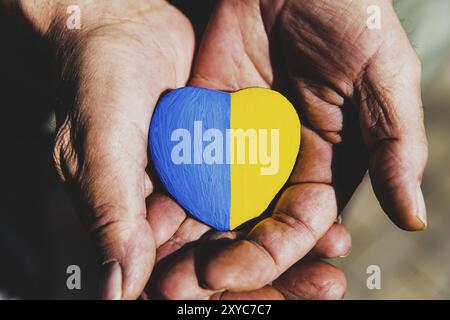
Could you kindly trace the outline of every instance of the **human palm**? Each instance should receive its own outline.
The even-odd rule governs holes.
[[[102,299],[135,298],[141,294],[153,268],[154,262],[178,252],[179,248],[195,242],[201,237],[217,238],[225,235],[211,232],[208,227],[191,218],[170,198],[160,193],[147,158],[147,134],[153,109],[160,96],[167,90],[185,85],[189,75],[194,46],[194,34],[188,21],[183,15],[164,1],[138,2],[123,0],[111,5],[109,1],[80,2],[84,15],[82,32],[78,33],[65,30],[58,17],[65,16],[64,0],[57,4],[53,11],[47,10],[41,20],[38,13],[32,17],[36,28],[61,52],[61,82],[60,109],[58,113],[58,130],[54,152],[55,162],[59,175],[76,201],[82,219],[88,227],[99,250],[104,280]],[[243,298],[281,298],[289,292],[307,296],[340,297],[345,286],[338,270],[318,261],[311,261],[297,265],[279,280],[288,289],[283,291],[269,287],[246,293],[234,293]],[[334,256],[347,253],[349,244],[347,233],[341,226],[335,226],[317,246],[314,253],[324,256]],[[175,275],[189,281],[192,269],[181,267]],[[316,290],[331,279],[336,283],[335,290]],[[298,288],[291,287],[300,277],[311,279]],[[31,13],[37,12],[30,2],[23,2],[24,10]],[[187,286],[185,296],[191,297],[193,293]],[[237,297],[224,292],[222,298]],[[46,25],[54,19],[55,25]]]
[[[310,251],[332,226],[337,216],[351,196],[368,168],[375,192],[384,210],[397,225],[408,230],[420,230],[426,227],[425,207],[420,187],[421,177],[427,156],[427,149],[420,93],[420,65],[393,10],[391,1],[380,0],[375,2],[382,9],[383,28],[390,31],[369,30],[366,25],[366,9],[373,1],[354,2],[349,0],[331,1],[241,1],[230,0],[219,2],[204,37],[190,83],[195,86],[227,91],[232,91],[253,86],[269,87],[281,91],[294,102],[302,121],[302,145],[298,159],[286,189],[268,217],[243,234],[227,233],[214,233],[213,240],[187,247],[181,241],[170,251],[175,257],[155,274],[154,283],[162,296],[205,298],[226,290],[231,292],[253,290],[263,287],[274,280]]]

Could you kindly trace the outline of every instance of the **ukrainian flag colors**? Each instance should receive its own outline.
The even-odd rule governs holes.
[[[263,138],[258,140],[258,153],[263,156],[258,158],[258,164],[238,164],[235,160],[231,167],[231,189],[230,230],[262,213],[287,180],[291,172],[298,153],[300,142],[300,123],[297,113],[289,101],[279,93],[268,89],[258,88],[252,88],[231,93],[231,117],[230,126],[234,129],[268,129],[267,134],[269,138],[266,143]],[[265,157],[271,159],[271,166],[263,163],[264,151],[264,147],[271,156]],[[261,137],[261,131],[259,131],[258,139]],[[265,168],[266,172],[260,172]],[[278,143],[278,147],[274,146]]]
[[[169,92],[160,100],[152,119],[149,137],[149,147],[153,163],[163,183],[172,196],[188,211],[199,220],[221,231],[231,230],[245,222],[260,215],[265,210],[289,177],[297,157],[300,144],[300,123],[297,113],[288,100],[279,93],[268,89],[258,88],[249,88],[232,93],[228,93],[191,87],[186,87]]]

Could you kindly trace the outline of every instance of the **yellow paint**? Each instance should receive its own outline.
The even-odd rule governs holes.
[[[230,230],[247,221],[260,215],[268,206],[276,194],[287,180],[294,166],[300,145],[300,122],[297,114],[291,103],[280,93],[265,88],[248,88],[231,94],[231,105],[230,126],[231,130],[242,129],[241,134],[247,133],[246,158],[239,161],[238,156],[234,159],[235,155],[241,156],[243,152],[236,152],[238,147],[237,139],[233,144],[233,134],[230,135],[231,152],[230,156],[231,164],[231,193]],[[261,164],[261,160],[265,160],[259,154],[261,146],[259,142],[264,141],[264,130],[267,134],[268,150],[271,150],[271,138],[275,138],[278,131],[279,162],[277,166],[273,166],[271,170],[267,165]],[[258,156],[255,163],[254,154],[249,154],[254,145],[249,146],[249,140],[258,140]],[[248,129],[255,129],[258,133],[255,139],[254,130],[246,131]]]

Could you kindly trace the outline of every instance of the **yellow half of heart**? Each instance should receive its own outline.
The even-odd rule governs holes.
[[[289,101],[281,93],[263,88],[250,88],[231,93],[230,125],[232,133],[230,139],[230,152],[232,160],[230,170],[231,186],[230,230],[245,222],[258,216],[265,210],[289,177],[296,161],[300,146],[300,122],[297,112]],[[246,148],[241,144],[247,143]]]

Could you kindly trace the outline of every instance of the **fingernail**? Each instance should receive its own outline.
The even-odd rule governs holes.
[[[102,284],[100,295],[101,300],[120,300],[122,296],[122,270],[119,262],[114,260],[115,261],[109,261],[102,264],[101,276],[102,276]]]
[[[345,258],[349,256],[351,252],[351,249],[349,249],[347,253],[343,255],[338,257],[339,258]]]
[[[424,225],[424,230],[427,226],[427,216],[425,203],[423,193],[421,189],[420,184],[417,188],[417,204],[418,210],[417,217]]]

